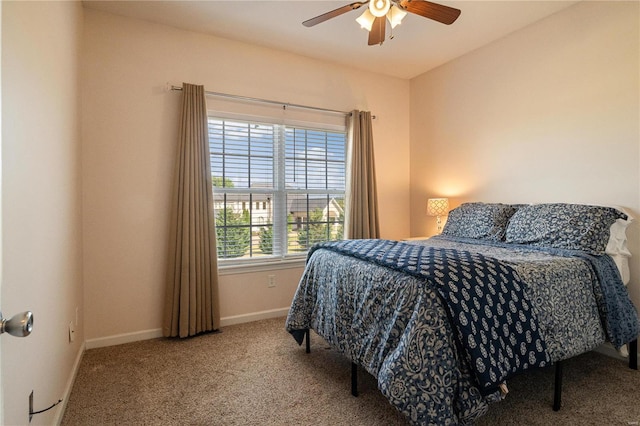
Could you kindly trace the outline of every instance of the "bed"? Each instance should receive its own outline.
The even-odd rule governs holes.
[[[630,343],[635,355],[640,327],[636,310],[629,298],[624,282],[629,282],[625,230],[632,219],[624,212],[610,207],[564,204],[509,205],[496,203],[465,203],[451,211],[441,235],[423,241],[351,240],[318,244],[309,251],[307,264],[287,317],[286,328],[301,345],[311,329],[352,361],[354,383],[357,365],[376,377],[380,391],[413,424],[470,424],[488,411],[489,405],[506,397],[508,379],[529,369],[556,365],[557,379],[561,379],[561,361],[593,349],[607,341],[621,351]],[[558,388],[554,410],[560,407]]]

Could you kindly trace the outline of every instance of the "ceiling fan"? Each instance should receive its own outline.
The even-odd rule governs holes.
[[[335,17],[369,4],[369,6],[361,16],[356,20],[361,26],[369,31],[368,45],[382,44],[385,40],[386,18],[390,23],[392,28],[399,24],[402,19],[409,12],[449,25],[459,17],[461,10],[423,0],[369,0],[354,2],[310,19],[303,22],[304,26],[311,27]]]

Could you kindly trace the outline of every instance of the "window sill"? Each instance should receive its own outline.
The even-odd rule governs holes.
[[[245,263],[241,264],[223,265],[218,265],[218,274],[219,276],[249,273],[296,268],[301,268],[305,266],[306,256],[298,257],[292,259],[288,259],[273,261],[257,262]]]

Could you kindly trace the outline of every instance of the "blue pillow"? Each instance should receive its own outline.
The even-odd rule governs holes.
[[[504,239],[507,226],[510,217],[515,213],[516,209],[511,205],[495,203],[484,203],[476,202],[474,203],[465,203],[450,211],[447,221],[442,232],[443,235],[459,237],[497,241],[501,241]]]
[[[506,231],[506,242],[536,246],[584,251],[596,255],[604,254],[609,238],[610,227],[618,218],[626,220],[627,216],[614,208],[588,205],[559,203],[521,206],[511,218]]]

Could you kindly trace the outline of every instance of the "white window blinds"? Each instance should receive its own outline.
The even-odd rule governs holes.
[[[209,120],[209,137],[217,237],[218,257],[223,262],[244,262],[256,259],[273,259],[304,253],[316,242],[342,239],[344,218],[346,135],[344,129],[335,130],[335,126],[295,126],[261,121],[210,115]]]

